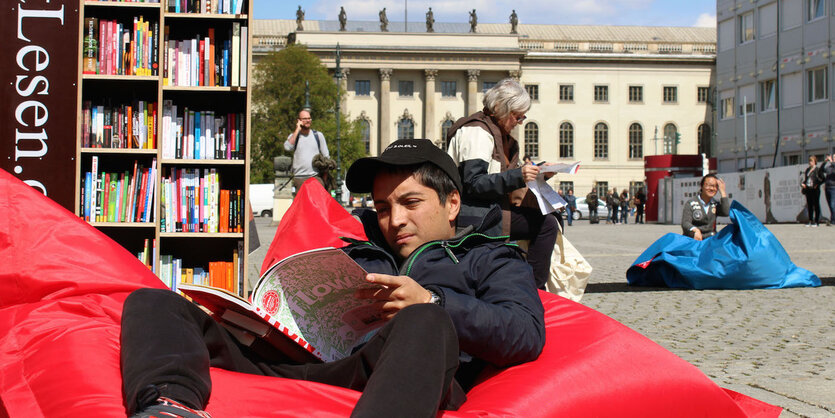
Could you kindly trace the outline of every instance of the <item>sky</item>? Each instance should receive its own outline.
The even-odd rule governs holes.
[[[379,11],[385,6],[389,22],[402,22],[408,17],[408,22],[424,22],[427,9],[432,8],[436,22],[468,23],[470,10],[477,9],[478,23],[507,23],[512,10],[516,11],[520,24],[626,25],[631,26],[691,26],[716,27],[716,0],[710,0],[405,0],[254,0],[254,19],[295,19],[298,6],[303,8],[307,20],[336,20],[341,6],[345,8],[348,20],[360,20],[377,21]]]

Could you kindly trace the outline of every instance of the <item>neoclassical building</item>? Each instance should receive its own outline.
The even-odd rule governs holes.
[[[410,23],[406,32],[403,22],[391,22],[384,33],[378,22],[348,21],[343,32],[338,21],[303,21],[301,31],[294,20],[253,20],[253,61],[292,42],[304,43],[328,68],[334,68],[337,43],[341,52],[342,86],[346,92],[342,111],[365,122],[368,154],[376,155],[389,143],[400,138],[430,138],[443,148],[446,130],[457,119],[482,108],[483,92],[505,77],[518,79],[533,97],[533,106],[515,133],[524,153],[537,161],[581,163],[579,174],[556,178],[554,186],[575,188],[578,195],[585,195],[595,183],[600,188],[637,188],[644,180],[644,155],[711,153],[714,111],[711,103],[715,61],[716,30],[709,28],[540,25],[519,24],[514,35],[510,24],[479,24],[474,34],[467,23],[436,23],[429,34],[424,23]]]

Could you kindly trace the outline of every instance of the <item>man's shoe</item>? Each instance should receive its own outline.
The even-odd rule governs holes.
[[[212,418],[207,412],[193,409],[181,403],[166,397],[161,397],[157,399],[157,404],[148,407],[141,411],[135,414],[130,418]]]

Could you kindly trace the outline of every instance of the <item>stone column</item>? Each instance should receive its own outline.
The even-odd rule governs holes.
[[[480,109],[477,98],[478,88],[478,77],[480,74],[480,70],[475,69],[467,70],[468,84],[468,88],[467,109],[466,114],[468,115],[474,113]]]
[[[380,134],[378,139],[377,150],[377,155],[381,154],[385,147],[392,142],[390,113],[391,115],[390,100],[390,78],[393,70],[390,68],[383,68],[379,70],[380,76],[380,96],[379,103],[380,107],[379,120],[379,129]]]
[[[435,81],[438,71],[437,69],[425,69],[425,99],[424,122],[424,138],[428,139],[435,142],[439,139],[435,129],[437,129],[435,115]]]
[[[350,68],[341,68],[342,76],[340,79],[340,88],[342,89],[342,93],[340,97],[340,102],[341,110],[343,114],[347,114],[347,106],[346,108],[347,101],[348,81],[348,77],[350,73]]]

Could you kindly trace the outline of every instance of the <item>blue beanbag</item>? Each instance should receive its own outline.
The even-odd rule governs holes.
[[[629,285],[652,286],[668,286],[674,288],[705,289],[746,289],[820,286],[821,280],[810,271],[796,266],[778,240],[753,214],[737,201],[733,201],[729,215],[732,222],[712,237],[699,241],[683,235],[670,233],[663,236],[647,248],[626,272]]]

